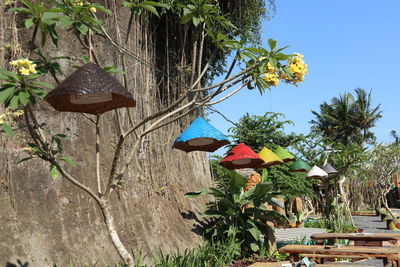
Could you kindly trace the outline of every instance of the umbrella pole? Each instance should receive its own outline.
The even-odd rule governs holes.
[[[101,190],[100,171],[100,129],[99,125],[100,119],[100,115],[97,115],[96,118],[96,176],[97,180],[98,190],[99,195],[103,194],[102,193]]]

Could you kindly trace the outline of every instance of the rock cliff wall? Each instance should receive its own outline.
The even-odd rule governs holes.
[[[61,178],[53,180],[49,177],[49,164],[38,159],[16,164],[18,160],[27,156],[22,149],[28,138],[26,132],[22,130],[12,139],[0,133],[0,264],[26,262],[31,266],[46,266],[54,263],[64,267],[71,261],[79,263],[94,263],[98,261],[100,267],[118,262],[119,258],[108,236],[101,213],[94,202],[83,192]],[[195,221],[190,219],[194,212],[202,210],[206,200],[186,200],[183,193],[210,186],[211,181],[206,155],[200,152],[185,153],[171,148],[173,141],[189,123],[192,118],[186,118],[158,130],[145,137],[136,156],[140,165],[131,165],[123,187],[114,195],[113,204],[115,208],[113,212],[122,241],[132,250],[140,250],[151,255],[156,253],[159,248],[166,251],[195,246],[200,241],[199,236],[192,231]],[[83,182],[95,189],[95,129],[93,123],[80,114],[55,112],[46,102],[37,107],[39,122],[58,133],[69,135],[66,151],[75,158],[79,167],[68,169]],[[125,62],[128,74],[127,87],[137,102],[137,107],[130,109],[132,123],[126,110],[120,113],[124,128],[159,110],[164,104],[160,96],[164,89],[157,88],[161,77],[154,70],[136,60],[126,57]],[[31,32],[18,27],[18,18],[6,12],[4,1],[0,1],[0,67],[6,69],[9,61],[25,54]],[[156,65],[157,57],[163,57],[164,53],[155,45],[163,42],[157,38],[160,24],[135,16],[128,48],[136,55],[152,65]],[[61,34],[59,48],[46,43],[45,52],[50,56],[69,56],[71,60],[61,60],[61,68],[66,75],[71,73],[81,55],[87,55],[86,49],[80,44],[72,32]],[[117,137],[117,125],[114,111],[105,114],[101,119],[102,142],[101,151],[102,155],[101,166],[102,174],[108,174]],[[119,7],[121,1],[107,0],[103,4],[114,12],[112,16],[103,17],[112,37],[117,40],[125,38],[129,15],[128,11]],[[120,54],[100,36],[94,36],[94,50],[101,65],[122,65]],[[123,155],[129,153],[133,139],[124,148]]]

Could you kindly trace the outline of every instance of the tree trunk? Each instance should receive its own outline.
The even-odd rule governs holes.
[[[26,144],[27,134],[23,131],[18,132],[17,138],[12,139],[0,133],[0,186],[0,265],[27,261],[33,266],[46,266],[50,257],[59,266],[65,266],[71,263],[92,265],[97,261],[100,266],[114,265],[120,259],[114,248],[115,243],[119,254],[125,259],[129,259],[124,251],[118,248],[122,239],[126,248],[140,248],[145,255],[153,256],[161,249],[166,253],[178,248],[193,248],[201,242],[201,237],[191,230],[196,226],[196,213],[202,210],[209,199],[205,198],[194,201],[184,198],[184,193],[210,187],[211,181],[206,153],[200,152],[187,153],[171,148],[174,139],[185,129],[196,114],[164,127],[148,135],[141,144],[140,151],[135,157],[140,166],[131,166],[118,189],[119,195],[113,194],[107,202],[107,209],[99,208],[96,202],[64,178],[52,180],[49,174],[49,164],[38,159],[15,164],[18,160],[28,156],[22,149]],[[132,22],[130,38],[126,46],[137,58],[125,57],[127,80],[127,90],[132,93],[137,105],[129,111],[118,109],[118,116],[124,130],[163,108],[169,97],[174,99],[186,90],[183,85],[171,82],[171,93],[167,95],[167,79],[154,69],[162,69],[165,64],[165,31],[158,30],[159,21],[135,15]],[[39,123],[54,131],[68,136],[64,148],[65,154],[74,157],[78,167],[66,167],[80,182],[97,191],[95,152],[95,131],[93,123],[80,114],[56,112],[50,105],[42,102],[36,109]],[[0,44],[5,44],[0,51],[0,68],[9,69],[9,61],[23,57],[32,35],[32,29],[21,28],[22,16],[15,18],[5,5],[5,1],[0,1]],[[82,65],[78,58],[88,53],[71,31],[60,31],[58,47],[53,46],[49,39],[43,49],[46,58],[68,56],[71,60],[60,60],[60,67],[65,75],[57,76],[61,81],[75,70],[71,65]],[[113,154],[118,138],[118,120],[115,111],[111,111],[101,115],[101,149],[106,152],[100,158],[101,185],[106,185],[105,174],[109,174]],[[188,26],[177,24],[169,31],[170,56],[171,76],[184,84],[188,78],[180,75],[178,58],[184,67],[190,64],[190,48],[180,57],[183,28]],[[115,13],[111,16],[98,13],[112,38],[117,41],[117,32],[126,33],[130,15],[129,8],[120,8],[115,0],[95,0]],[[102,67],[111,65],[122,66],[121,56],[111,44],[96,34],[93,38],[93,50]],[[122,158],[130,153],[134,141],[132,137],[124,145],[121,151]],[[49,75],[40,79],[57,85]],[[121,73],[113,75],[122,81]],[[189,28],[186,34],[190,40],[191,32]],[[32,52],[31,59],[38,59]],[[37,44],[41,36],[38,30]],[[148,123],[138,130],[143,131]]]
[[[343,205],[344,205],[348,215],[348,220],[349,218],[351,222],[353,227],[355,227],[355,223],[352,217],[351,213],[350,204],[347,197],[347,194],[344,188],[344,184],[346,180],[346,176],[342,175],[341,175],[339,180],[338,182],[339,192]]]
[[[102,200],[99,204],[100,207],[102,211],[105,221],[106,226],[111,239],[115,248],[120,256],[123,260],[127,267],[132,267],[134,262],[133,258],[124,245],[121,241],[117,231],[114,223],[114,219],[111,213],[109,204],[106,201]]]

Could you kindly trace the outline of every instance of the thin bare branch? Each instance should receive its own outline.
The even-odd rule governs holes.
[[[87,186],[80,182],[73,176],[64,169],[57,161],[53,159],[53,160],[49,161],[53,164],[56,165],[57,169],[60,170],[61,175],[64,177],[73,184],[75,185],[86,192],[95,200],[100,204],[101,200],[100,197]]]
[[[241,90],[246,84],[243,84],[241,85],[237,88],[228,94],[221,98],[215,101],[204,104],[206,106],[214,105],[223,101],[227,99],[235,94]]]
[[[93,123],[96,124],[96,121],[88,116],[87,114],[83,113],[81,113],[83,117],[84,117]]]
[[[96,118],[96,159],[96,174],[97,186],[99,195],[103,194],[102,193],[101,187],[100,168],[100,124],[100,115],[97,115]]]
[[[104,193],[105,198],[109,198],[108,197],[110,193],[117,167],[121,152],[124,141],[125,140],[123,136],[121,135],[120,135],[116,148],[116,149],[111,167],[110,173],[106,187]]]

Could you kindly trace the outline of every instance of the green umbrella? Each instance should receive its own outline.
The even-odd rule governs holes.
[[[274,151],[274,153],[285,162],[294,161],[296,160],[293,154],[292,154],[283,148],[279,146]]]
[[[289,167],[289,169],[290,171],[295,172],[306,172],[310,170],[311,168],[304,160],[298,159]]]

